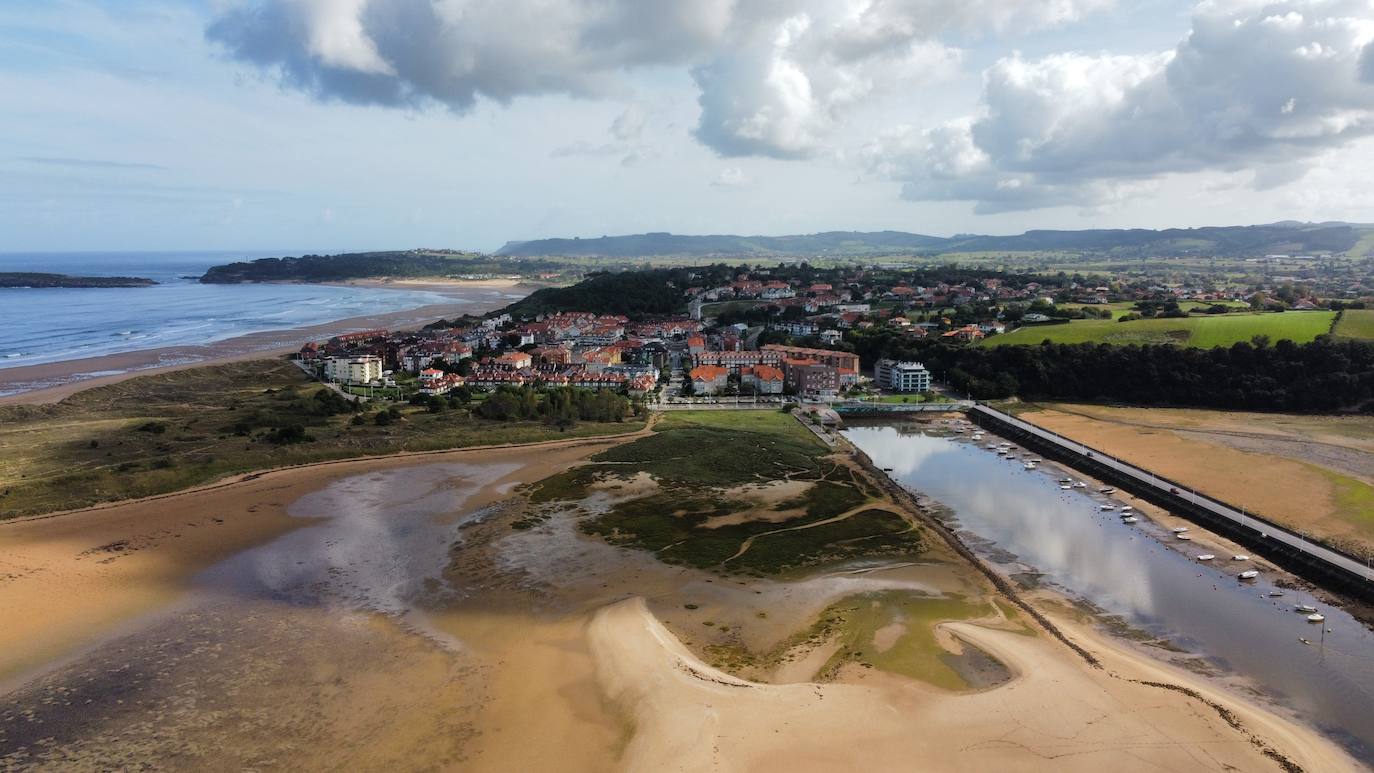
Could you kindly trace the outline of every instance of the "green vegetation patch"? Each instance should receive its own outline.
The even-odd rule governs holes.
[[[1248,313],[1179,318],[1151,318],[1129,321],[1099,320],[1075,320],[1067,324],[1026,326],[1005,334],[986,338],[982,346],[1034,345],[1046,340],[1056,343],[1087,343],[1136,344],[1171,343],[1198,348],[1227,346],[1262,335],[1273,341],[1284,340],[1305,343],[1330,332],[1335,312],[1316,311],[1312,312]]]
[[[1374,309],[1347,309],[1342,311],[1333,331],[1333,335],[1344,338],[1374,340]]]
[[[635,430],[639,422],[584,422],[561,428],[537,421],[488,421],[461,409],[432,413],[419,406],[357,403],[309,379],[293,364],[283,360],[261,360],[159,373],[85,390],[56,404],[0,406],[0,518],[29,515],[175,491],[239,473],[296,464],[407,451],[426,451],[623,433]]]
[[[775,411],[705,411],[669,413],[651,436],[606,451],[594,457],[591,464],[547,478],[534,488],[531,498],[536,503],[579,501],[589,495],[591,487],[600,480],[632,478],[642,472],[650,474],[659,487],[654,493],[617,501],[605,514],[582,521],[582,530],[616,545],[650,551],[666,563],[759,576],[771,575],[828,562],[866,556],[919,553],[923,545],[920,533],[898,515],[882,510],[862,510],[865,504],[879,495],[851,468],[827,457],[828,451],[792,417]],[[759,502],[749,500],[745,488],[782,480],[811,482],[805,496],[773,503],[761,514]],[[848,518],[830,523],[824,522],[851,512]],[[737,523],[727,517],[740,515]]]
[[[975,619],[993,614],[992,608],[986,603],[972,602],[958,596],[933,598],[897,591],[883,591],[846,598],[827,610],[831,628],[839,640],[840,648],[821,670],[822,678],[833,673],[846,663],[853,662],[909,677],[948,690],[956,691],[986,686],[1010,679],[1010,672],[1000,663],[964,641],[962,655],[955,655],[940,645],[936,638],[936,625],[942,622]]]

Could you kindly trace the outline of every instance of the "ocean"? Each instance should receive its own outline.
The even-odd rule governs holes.
[[[207,285],[195,281],[209,266],[245,259],[276,256],[282,253],[251,253],[185,252],[181,253],[87,252],[83,253],[0,253],[0,271],[35,271],[86,276],[134,276],[155,279],[160,285],[140,288],[33,288],[0,289],[0,369],[173,346],[206,344],[251,333],[308,326],[352,317],[406,310],[453,299],[431,292],[357,287],[275,284]]]

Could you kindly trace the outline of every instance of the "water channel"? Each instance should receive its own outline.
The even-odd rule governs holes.
[[[900,483],[951,508],[960,528],[987,542],[979,552],[1005,572],[1034,571],[1061,589],[1123,619],[1132,626],[1206,658],[1217,667],[1248,680],[1258,691],[1344,743],[1361,760],[1374,763],[1374,633],[1347,614],[1290,590],[1275,598],[1268,594],[1278,589],[1264,571],[1256,581],[1239,582],[1226,554],[1207,564],[1194,559],[1205,550],[1175,541],[1170,531],[1142,517],[1136,525],[1123,523],[1119,513],[1099,509],[1111,499],[1092,488],[1063,490],[1052,468],[1030,470],[962,437],[952,437],[931,425],[853,426],[844,434]],[[1309,623],[1293,606],[1313,602],[1327,618],[1324,624]]]

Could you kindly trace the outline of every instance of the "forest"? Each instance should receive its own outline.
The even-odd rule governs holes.
[[[1303,345],[1284,340],[1272,344],[1262,336],[1227,347],[1200,349],[1168,345],[1051,344],[999,347],[953,347],[934,342],[905,342],[891,335],[854,335],[853,346],[867,366],[882,356],[923,361],[937,379],[946,382],[954,393],[980,399],[997,399],[1015,396],[1033,400],[1120,402],[1143,405],[1282,412],[1374,411],[1374,343],[1323,338]]]

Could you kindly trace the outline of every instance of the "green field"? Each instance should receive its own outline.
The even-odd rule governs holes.
[[[1038,344],[1047,339],[1056,343],[1152,344],[1169,343],[1198,348],[1229,346],[1240,341],[1249,341],[1256,335],[1266,335],[1272,341],[1287,339],[1300,343],[1310,342],[1320,335],[1330,332],[1335,313],[1323,311],[1250,314],[1246,313],[1182,318],[1160,318],[1121,322],[1109,320],[1076,320],[1068,324],[1029,326],[983,340],[983,346]]]
[[[1342,313],[1333,331],[1333,335],[1344,338],[1374,340],[1374,309],[1346,309]]]

